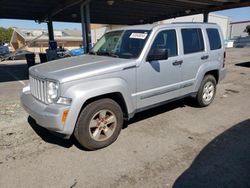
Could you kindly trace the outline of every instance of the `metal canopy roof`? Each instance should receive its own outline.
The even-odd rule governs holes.
[[[90,11],[91,23],[114,24],[135,24],[150,23],[161,20],[174,17],[194,14],[239,7],[246,6],[250,6],[250,0],[156,0],[84,0],[0,0],[0,18],[21,19],[44,21],[49,18],[54,21],[73,22],[81,22],[80,4],[86,1],[90,1]]]

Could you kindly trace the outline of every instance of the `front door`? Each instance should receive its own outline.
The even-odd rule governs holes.
[[[170,30],[165,30],[158,32],[151,47],[150,51],[157,48],[166,48],[168,51],[168,59],[164,60],[152,61],[146,61],[141,63],[137,70],[137,93],[135,94],[137,99],[137,108],[141,108],[146,107],[180,96],[180,91],[179,93],[181,78],[181,61],[179,61],[178,52],[178,45],[176,30],[174,29],[168,29]]]

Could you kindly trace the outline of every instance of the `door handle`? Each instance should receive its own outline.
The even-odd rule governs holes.
[[[205,55],[200,58],[203,60],[205,60],[209,58],[209,55]]]
[[[184,62],[181,60],[177,61],[179,60],[174,61],[172,64],[174,65],[172,66],[177,66],[182,64]]]

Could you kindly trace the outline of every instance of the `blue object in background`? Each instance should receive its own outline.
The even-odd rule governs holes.
[[[9,54],[9,50],[8,46],[0,45],[0,55],[2,55]]]
[[[71,50],[70,49],[69,54],[72,56],[76,56],[83,55],[85,51],[85,48],[79,48]]]

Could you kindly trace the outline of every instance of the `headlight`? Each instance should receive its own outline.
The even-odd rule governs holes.
[[[51,81],[47,81],[47,102],[51,104],[52,103],[54,103],[57,99],[59,95],[59,87],[58,83]]]

